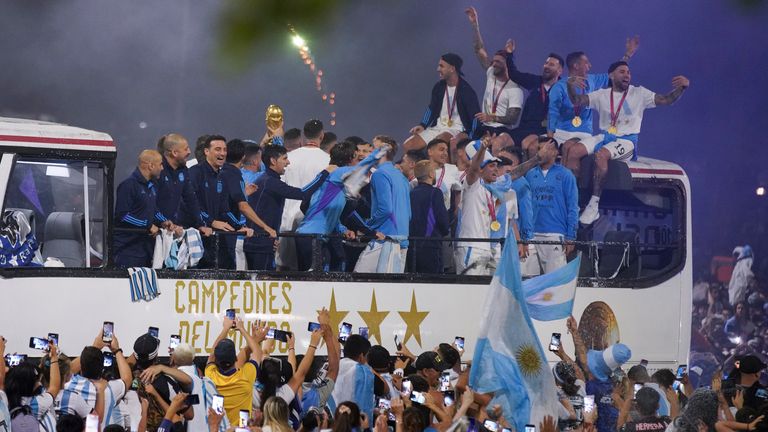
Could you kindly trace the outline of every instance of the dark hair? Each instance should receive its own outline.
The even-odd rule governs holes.
[[[387,135],[376,135],[373,140],[378,140],[390,145],[397,145],[397,143],[395,139]]]
[[[356,150],[356,146],[352,143],[347,141],[343,141],[334,146],[331,150],[330,155],[330,164],[338,166],[346,166],[350,164],[354,159]]]
[[[205,160],[204,150],[206,147],[209,135],[202,135],[197,138],[194,153],[196,160],[200,163]]]
[[[429,391],[430,387],[428,383],[424,377],[418,374],[412,374],[407,377],[411,382],[412,386],[412,390],[421,392],[425,392]]]
[[[563,58],[559,55],[555,53],[550,53],[548,56],[548,58],[555,58],[559,63],[561,67],[564,67],[564,62]]]
[[[553,143],[558,151],[559,151],[560,147],[560,145],[556,139],[545,135],[541,135],[543,136],[539,136],[538,141],[539,144],[544,143],[549,143],[549,142]]]
[[[520,163],[523,161],[523,157],[522,150],[519,148],[511,145],[501,149],[499,153],[504,152],[511,154],[517,157],[518,161],[516,162]]]
[[[363,144],[368,144],[368,142],[362,138],[358,136],[350,136],[346,138],[345,137],[344,141],[348,141],[353,143],[356,146]]]
[[[125,432],[125,428],[123,426],[116,424],[110,424],[103,429],[103,432]]]
[[[207,135],[204,144],[204,148],[206,149],[210,149],[211,143],[214,141],[222,141],[226,142],[227,141],[225,137],[221,135]]]
[[[388,350],[384,347],[380,345],[375,345],[370,348],[367,355],[368,365],[373,369],[378,372],[384,371],[389,372],[390,360],[390,354]]]
[[[327,151],[328,147],[333,143],[338,141],[338,138],[336,134],[332,132],[325,132],[322,140],[320,144],[320,148],[325,151]]]
[[[472,140],[468,138],[464,138],[460,140],[459,140],[456,145],[457,150],[460,149],[464,149],[468,144],[472,142]]]
[[[438,347],[438,353],[441,358],[448,366],[448,368],[453,368],[456,364],[460,362],[460,356],[459,352],[456,348],[451,345],[447,343],[440,343]]]
[[[50,357],[47,353],[41,360],[40,364],[41,380],[42,385],[46,387],[50,387]],[[70,373],[71,359],[67,356],[61,353],[58,356],[59,371],[61,383],[66,382],[65,377]]]
[[[499,49],[501,50],[497,50],[494,54],[494,56],[498,56],[497,55],[502,57],[506,60],[510,54],[504,49]]]
[[[582,51],[576,51],[568,54],[565,61],[568,68],[571,69],[577,61],[578,62],[581,58],[581,57],[585,55],[586,54]]]
[[[262,160],[268,168],[272,165],[272,159],[279,159],[283,155],[287,154],[287,150],[283,146],[273,145],[265,145],[262,156]]]
[[[664,388],[668,388],[672,387],[676,378],[676,374],[669,369],[660,369],[653,373],[651,377],[651,381],[656,383]]]
[[[639,413],[644,416],[650,416],[655,415],[659,407],[660,396],[657,391],[649,387],[643,387],[635,395],[636,402]]]
[[[366,356],[371,347],[369,340],[360,335],[350,335],[344,345],[344,349],[343,350],[345,358],[355,359],[361,355]]]
[[[227,150],[226,162],[232,164],[241,162],[245,156],[245,151],[246,145],[244,141],[236,138],[231,140],[226,144]]]
[[[319,426],[318,419],[319,412],[317,411],[315,407],[311,407],[308,411],[304,413],[301,419],[301,423],[303,430],[308,431],[312,431]]]
[[[323,131],[323,123],[319,120],[313,119],[308,121],[304,124],[303,131],[305,138],[310,139],[315,139],[319,138]]]
[[[15,367],[11,368],[5,378],[5,390],[9,404],[8,408],[11,410],[22,405],[22,397],[30,397],[35,395],[35,387],[39,380],[39,373],[36,367],[30,363],[24,362]]]
[[[355,428],[359,428],[361,425],[361,412],[357,404],[351,401],[346,401],[339,404],[334,415],[334,422],[332,430],[334,432],[351,432]],[[346,407],[351,411],[349,412],[340,413],[340,407]],[[368,420],[372,422],[372,419]]]
[[[301,131],[297,128],[292,128],[285,131],[284,136],[283,135],[284,140],[294,140],[301,137]]]
[[[249,140],[244,140],[245,145],[244,156],[246,160],[251,158],[260,153],[262,149],[259,144]]]
[[[408,150],[406,153],[407,156],[416,163],[420,162],[420,161],[429,159],[427,155],[423,149],[421,150]]]
[[[627,66],[628,68],[629,64],[625,61],[618,61],[611,64],[608,69],[608,73],[611,73],[621,66]]]
[[[83,418],[78,415],[72,414],[63,414],[59,416],[56,426],[56,432],[82,432],[85,428],[85,423]]]
[[[282,361],[276,358],[268,357],[262,361],[260,370],[257,377],[257,381],[264,385],[260,399],[261,400],[265,401],[270,397],[275,396],[278,388],[283,384],[282,365]]]
[[[447,147],[449,144],[448,142],[441,138],[435,138],[433,139],[427,143],[426,148],[427,151],[441,143],[446,144]]]
[[[425,418],[424,410],[414,405],[403,411],[403,432],[420,432],[426,429],[429,425],[429,414]]]
[[[87,346],[81,351],[80,360],[81,370],[80,375],[88,379],[100,379],[102,375],[104,357],[102,352],[98,348],[91,346]]]

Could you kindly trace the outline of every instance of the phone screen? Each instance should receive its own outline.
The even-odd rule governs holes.
[[[175,349],[181,342],[180,335],[171,335],[170,337],[169,348],[171,349]]]
[[[485,420],[483,424],[484,428],[491,432],[498,432],[498,423],[491,420]]]
[[[464,362],[463,361],[460,365],[460,370],[462,373],[467,371],[468,365],[468,363]]]
[[[412,391],[411,393],[410,400],[417,403],[422,404],[424,404],[426,399],[423,393],[416,391]]]
[[[448,391],[451,389],[450,377],[450,373],[443,372],[440,377],[440,386],[439,391],[443,392]]]
[[[27,355],[25,354],[6,354],[5,357],[6,362],[7,362],[9,367],[14,367],[19,365],[27,360]]]
[[[57,333],[48,333],[48,339],[52,341],[54,345],[58,347],[59,343],[59,334]]]
[[[103,324],[103,339],[102,337],[103,342],[107,343],[111,343],[114,330],[114,324],[113,322],[105,321]]]
[[[250,415],[249,411],[247,410],[240,410],[239,413],[239,427],[247,427]]]
[[[683,377],[687,372],[687,365],[685,364],[681,365],[678,366],[676,377],[678,379],[682,379]]]
[[[343,343],[344,342],[346,342],[347,338],[351,335],[352,329],[352,324],[345,322],[343,322],[340,328],[339,333],[339,341]]]
[[[222,415],[224,412],[224,400],[223,396],[219,395],[214,395],[212,400],[212,404],[211,406],[214,411],[218,414]]]
[[[761,388],[755,392],[755,397],[757,398],[764,399],[768,399],[768,390]]]
[[[412,385],[409,379],[404,379],[401,386],[402,388],[401,393],[403,397],[408,397],[410,394],[412,390]]]
[[[368,327],[359,327],[359,335],[363,336],[366,340],[367,339],[369,338]]]
[[[226,312],[226,318],[227,318],[233,321],[232,327],[234,328],[235,327],[235,323],[234,322],[236,318],[236,310],[234,309],[227,309]]]
[[[526,424],[525,427],[525,432],[536,432],[536,428],[535,425],[530,424]]]
[[[98,432],[99,430],[99,419],[98,415],[93,414],[89,414],[86,419],[85,432]]]
[[[549,350],[553,352],[557,352],[559,350],[561,341],[561,334],[559,333],[552,333],[552,334],[549,346]]]
[[[590,413],[594,410],[595,404],[595,402],[594,395],[586,395],[584,398],[584,409],[585,413]]]
[[[455,346],[460,350],[464,350],[464,348],[465,338],[460,336],[456,336],[454,342]]]
[[[289,332],[284,331],[277,329],[270,329],[268,334],[267,337],[270,338],[270,337],[276,340],[284,342],[287,342],[288,338]]]
[[[148,329],[148,333],[152,336],[156,338],[159,338],[159,328],[157,327],[149,327]]]
[[[443,393],[444,399],[444,404],[447,408],[453,405],[455,400],[455,393],[452,389],[448,391],[444,391]]]
[[[637,383],[635,384],[634,385],[634,390],[633,397],[636,397],[638,391],[642,388],[643,388],[643,384]]]
[[[112,366],[114,362],[114,355],[110,353],[104,353],[103,358],[103,368],[107,368]]]
[[[48,351],[48,346],[49,342],[47,339],[36,337],[30,337],[29,346],[31,348],[44,351]]]
[[[316,331],[321,329],[321,325],[318,323],[314,322],[310,322],[309,321],[307,330],[310,332]]]
[[[394,414],[390,411],[391,409],[391,404],[390,400],[383,398],[378,398],[378,402],[377,405],[380,413],[386,411],[388,411],[388,421],[396,421],[396,418]]]

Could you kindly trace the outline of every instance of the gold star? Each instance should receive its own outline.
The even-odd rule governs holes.
[[[375,290],[373,290],[370,311],[358,311],[359,314],[365,322],[369,330],[369,339],[376,338],[381,345],[381,342],[380,326],[382,322],[390,312],[388,311],[378,311]]]
[[[332,292],[329,309],[328,308],[331,329],[336,333],[338,333],[341,322],[343,322],[344,318],[348,315],[349,311],[337,310],[337,308],[334,289],[332,287]],[[318,314],[321,312],[317,310]]]
[[[410,309],[409,311],[398,311],[407,326],[403,342],[404,345],[412,335],[415,338],[420,347],[422,346],[420,330],[420,325],[429,313],[430,312],[418,311],[415,296],[415,291],[412,291],[412,299]]]

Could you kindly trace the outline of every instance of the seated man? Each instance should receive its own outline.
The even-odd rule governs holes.
[[[442,55],[437,69],[440,79],[433,87],[429,106],[425,112],[420,124],[409,130],[412,136],[405,141],[403,145],[406,151],[423,149],[429,141],[439,137],[447,142],[454,138],[461,138],[465,134],[472,138],[476,138],[480,132],[479,121],[474,117],[481,112],[476,93],[467,81],[463,79],[461,69],[463,62],[459,56],[452,53]]]
[[[623,61],[612,63],[608,70],[611,81],[611,87],[594,91],[588,94],[578,94],[576,88],[582,89],[586,87],[585,77],[571,76],[568,80],[568,90],[569,96],[575,107],[580,106],[596,109],[599,114],[601,133],[590,138],[583,139],[572,147],[571,151],[583,147],[587,154],[595,153],[595,166],[592,197],[579,218],[579,222],[588,226],[599,218],[599,201],[608,167],[608,161],[612,159],[626,161],[636,158],[636,147],[640,131],[644,110],[659,105],[668,105],[674,103],[682,94],[689,85],[689,80],[683,76],[677,76],[672,79],[673,90],[666,95],[657,94],[641,86],[630,86],[631,73],[628,64]]]

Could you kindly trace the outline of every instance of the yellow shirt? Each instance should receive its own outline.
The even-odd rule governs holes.
[[[212,363],[207,365],[205,370],[205,374],[216,386],[218,392],[224,399],[224,407],[227,416],[231,424],[239,424],[239,410],[246,410],[250,411],[252,406],[253,392],[253,388],[257,375],[257,371],[255,363],[251,360],[248,360],[241,369],[235,370],[232,374],[226,375],[221,373],[216,365]]]

